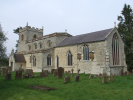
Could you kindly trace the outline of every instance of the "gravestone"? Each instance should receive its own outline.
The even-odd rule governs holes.
[[[72,73],[71,72],[71,77],[75,76],[73,74],[74,69],[71,69]]]
[[[124,76],[128,75],[127,74],[127,71],[125,71]]]
[[[99,77],[96,73],[95,78],[99,78]]]
[[[69,72],[65,71],[65,75],[69,74],[67,73]]]
[[[71,73],[69,69],[68,74],[70,74]]]
[[[29,76],[29,78],[34,78],[34,74],[32,73],[30,73]]]
[[[102,77],[102,74],[100,72],[99,77]]]
[[[2,68],[3,74],[4,77],[7,73],[8,75],[8,69],[6,68]]]
[[[105,73],[103,73],[103,77],[102,82],[103,84],[107,82],[107,74]]]
[[[29,76],[26,72],[24,75],[23,73],[23,79],[28,78],[29,78]]]
[[[26,73],[24,75],[23,73],[23,78],[34,78],[34,74],[32,69],[26,69]]]
[[[109,77],[109,82],[112,82],[113,81],[113,77],[112,73]]]
[[[6,74],[5,76],[5,80],[11,80],[11,74]]]
[[[54,77],[58,75],[56,74],[58,74],[56,70],[53,72],[53,75]]]
[[[56,70],[55,69],[51,69],[51,74],[54,74],[52,73]]]
[[[8,66],[8,71],[11,72],[12,71],[12,67],[10,66]]]
[[[66,83],[70,82],[70,76],[65,76],[64,79],[65,84]]]
[[[79,81],[79,75],[76,75],[75,78],[75,82]]]
[[[121,69],[121,76],[124,76],[123,69]]]
[[[58,73],[57,78],[62,78],[62,67],[59,67],[58,69]]]
[[[22,77],[22,71],[16,71],[15,79],[21,79]]]
[[[79,70],[78,68],[78,76],[79,74],[80,68]]]
[[[92,74],[88,77],[91,79],[93,79],[93,74]]]

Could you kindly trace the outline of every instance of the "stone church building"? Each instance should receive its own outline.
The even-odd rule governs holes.
[[[57,32],[47,35],[43,36],[43,29],[34,28],[27,25],[23,28],[19,30],[19,38],[17,51],[15,54],[13,49],[10,55],[9,62],[9,66],[11,66],[13,71],[17,70],[21,67],[24,69],[33,69],[34,72],[40,72],[43,70],[42,69],[51,71],[51,69],[57,69],[58,67],[62,67],[67,71],[71,70],[73,68],[75,74],[77,71],[77,69],[80,69],[80,73],[85,73],[96,74],[103,73],[103,70],[107,72],[108,75],[112,74],[116,74],[119,75],[121,68],[125,71],[127,70],[126,59],[124,51],[124,44],[118,32],[116,27],[109,29],[94,32],[90,33],[73,36],[69,34],[66,32]],[[80,58],[82,59],[78,59],[78,57]]]

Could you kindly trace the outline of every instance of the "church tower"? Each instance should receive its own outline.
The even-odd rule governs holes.
[[[25,46],[27,45],[25,45],[26,41],[30,40],[40,37],[44,36],[43,35],[43,29],[39,29],[34,27],[28,26],[28,22],[27,25],[23,28],[19,29],[19,37],[18,44],[17,53],[23,53],[27,50],[24,50],[27,48]]]

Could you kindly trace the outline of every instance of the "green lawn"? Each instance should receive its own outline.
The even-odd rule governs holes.
[[[1,72],[0,81],[0,100],[133,100],[133,75],[127,76],[116,76],[114,77],[114,81],[110,83],[102,84],[102,78],[93,79],[89,79],[89,75],[87,74],[80,74],[80,78],[79,82],[74,82],[74,77],[70,79],[70,83],[65,84],[64,81],[64,74],[63,78],[59,79],[51,74],[47,77],[41,78],[41,77],[26,79],[15,79],[15,72],[13,72],[12,75],[12,80],[8,81],[5,81],[5,79],[2,75],[2,73]],[[58,88],[58,90],[52,90],[47,92],[40,90],[36,90],[28,88],[29,85],[39,85],[53,87]],[[35,75],[39,75],[39,73],[34,73]]]

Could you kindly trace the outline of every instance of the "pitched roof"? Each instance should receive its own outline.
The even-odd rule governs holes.
[[[23,54],[14,54],[15,62],[26,62],[25,58],[24,58]]]
[[[100,31],[89,33],[81,35],[79,35],[71,37],[66,38],[57,45],[57,47],[65,46],[70,45],[78,44],[82,43],[93,42],[105,40],[105,38],[108,34],[113,28],[109,29],[108,29]]]

